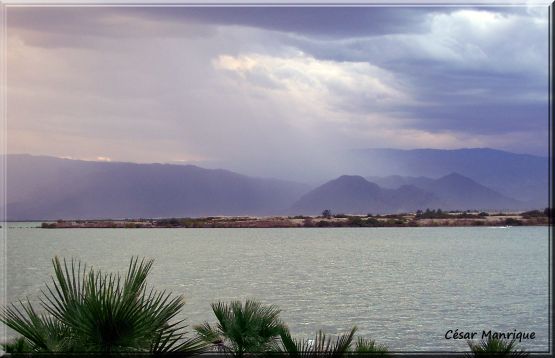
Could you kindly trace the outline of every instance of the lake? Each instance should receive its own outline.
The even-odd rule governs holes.
[[[265,303],[278,305],[282,310],[281,316],[295,336],[310,338],[320,329],[330,334],[342,333],[356,324],[359,335],[370,337],[396,351],[467,351],[465,340],[445,340],[447,330],[476,331],[481,335],[481,330],[535,332],[536,339],[522,342],[521,347],[529,350],[544,351],[548,349],[548,227],[489,228],[485,227],[445,228],[342,228],[244,229],[64,229],[52,230],[33,228],[38,223],[9,223],[7,232],[8,302],[28,296],[33,302],[53,272],[51,262],[52,256],[73,257],[104,270],[125,272],[132,255],[155,259],[149,282],[157,289],[166,289],[186,297],[184,315],[190,325],[215,320],[210,307],[211,302],[253,298]]]

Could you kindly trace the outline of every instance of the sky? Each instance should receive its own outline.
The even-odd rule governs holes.
[[[182,163],[235,170],[250,175],[302,179],[322,172],[352,149],[384,147],[405,149],[486,147],[547,156],[548,100],[548,7],[369,7],[9,7],[7,54],[8,152],[91,160]]]

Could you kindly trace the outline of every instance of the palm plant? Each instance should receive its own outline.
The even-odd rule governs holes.
[[[322,331],[318,332],[314,340],[298,340],[291,337],[290,333],[287,329],[283,329],[280,335],[282,345],[277,351],[281,353],[286,353],[289,357],[298,358],[314,358],[318,357],[337,358],[344,357],[349,353],[351,344],[357,327],[353,327],[349,333],[340,335],[334,341],[331,337],[327,337]]]
[[[195,326],[195,330],[204,341],[213,345],[216,350],[240,358],[250,353],[261,353],[277,349],[280,334],[283,330],[284,325],[279,318],[280,311],[275,305],[265,306],[255,301],[247,300],[244,305],[239,301],[235,301],[228,304],[222,302],[214,303],[211,306],[218,321],[215,327],[206,322],[201,325]]]
[[[353,353],[355,353],[357,357],[388,357],[388,350],[385,345],[377,344],[374,340],[368,339],[362,338],[364,337],[359,337],[356,343],[354,348]]]
[[[468,357],[480,357],[517,358],[524,358],[530,356],[527,352],[517,349],[515,340],[507,341],[491,337],[486,340],[482,340],[478,344],[471,341],[466,341],[473,353],[465,355]]]
[[[31,347],[27,344],[27,342],[24,337],[19,337],[0,345],[1,348],[7,353],[13,354],[29,352],[31,351]]]
[[[100,352],[104,353],[127,352],[148,352],[155,353],[180,352],[193,354],[203,352],[204,343],[197,338],[188,340],[185,336],[183,320],[174,321],[185,303],[181,297],[171,298],[169,293],[147,290],[146,279],[154,261],[132,258],[125,278],[115,274],[106,274],[87,268],[79,262],[71,261],[71,266],[55,257],[53,261],[55,275],[45,291],[41,291],[40,304],[46,313],[39,314],[29,301],[11,305],[1,311],[0,320],[6,325],[22,335],[24,340],[18,347],[29,347],[32,352]]]

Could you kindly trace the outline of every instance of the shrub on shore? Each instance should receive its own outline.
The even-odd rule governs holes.
[[[512,218],[508,218],[503,221],[504,225],[511,226],[522,226],[523,224],[524,223],[520,220]]]

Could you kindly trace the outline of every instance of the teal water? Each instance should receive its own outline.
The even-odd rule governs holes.
[[[186,302],[184,314],[190,325],[214,320],[209,303],[219,300],[227,301],[250,298],[277,305],[282,309],[281,317],[298,337],[312,337],[319,328],[330,334],[340,333],[357,324],[359,335],[370,337],[396,351],[467,351],[465,340],[445,340],[446,330],[478,331],[480,336],[482,330],[535,332],[536,339],[522,342],[521,347],[530,350],[548,350],[548,227],[475,228],[385,228],[225,229],[69,229],[49,230],[34,228],[34,223],[10,223],[7,235],[7,298],[10,303],[27,296],[34,302],[52,273],[51,258],[56,255],[67,258],[78,258],[100,269],[125,271],[132,255],[156,259],[149,282],[156,288],[184,295]]]

